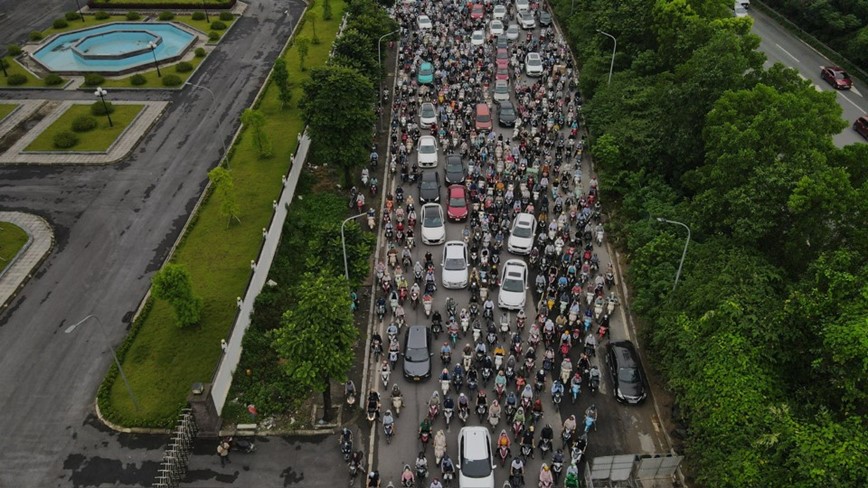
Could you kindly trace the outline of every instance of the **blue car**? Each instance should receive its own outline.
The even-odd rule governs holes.
[[[417,80],[419,84],[433,84],[433,75],[434,71],[433,66],[430,62],[422,62],[418,71]]]

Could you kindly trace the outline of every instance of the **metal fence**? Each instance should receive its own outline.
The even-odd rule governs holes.
[[[153,488],[177,488],[187,472],[188,462],[192,449],[194,440],[198,432],[198,427],[191,409],[184,409],[180,415],[178,422],[171,436],[169,444],[164,453]]]

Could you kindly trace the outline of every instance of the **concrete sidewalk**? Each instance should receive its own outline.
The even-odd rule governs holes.
[[[0,223],[9,222],[18,226],[27,232],[29,239],[27,243],[0,275],[0,310],[4,309],[8,303],[31,276],[33,272],[47,255],[53,246],[54,240],[53,232],[49,224],[39,216],[20,212],[0,212]]]

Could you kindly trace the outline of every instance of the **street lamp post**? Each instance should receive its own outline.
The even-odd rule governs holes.
[[[81,8],[78,0],[75,0],[76,6],[77,6],[77,10],[80,16],[82,22],[85,22]]]
[[[381,59],[381,42],[384,38],[397,33],[401,31],[399,29],[385,34],[378,39],[378,72],[382,72]],[[380,89],[378,89],[378,104],[381,99],[383,90],[382,87],[382,80],[379,85]],[[378,127],[380,122],[380,118],[378,118]]]
[[[110,116],[109,109],[105,100],[104,96],[109,93],[101,87],[97,87],[97,88],[94,94],[100,98],[104,107],[108,120],[110,127],[114,127]]]
[[[206,5],[205,0],[202,0],[203,10],[206,18],[206,22],[210,23],[209,17],[207,13],[207,9]]]
[[[123,380],[131,400],[137,411],[141,408],[133,392],[119,360],[114,349],[111,344],[100,319],[95,314],[90,314],[74,324],[67,327],[63,332],[70,335],[77,327],[89,319],[95,319],[104,338],[112,354],[116,365]]]
[[[349,282],[348,266],[348,262],[346,248],[345,240],[344,231],[345,224],[352,220],[368,215],[365,213],[363,213],[358,215],[350,217],[346,219],[342,222],[341,229],[341,236],[343,252],[343,257],[345,272],[345,277]]]
[[[683,227],[687,230],[687,236],[684,248],[675,279],[672,291],[674,291],[677,286],[683,266],[691,236],[691,231],[689,227],[685,224],[681,222],[666,219],[661,217],[657,217],[657,222],[663,222],[671,224],[679,225]]]
[[[0,69],[1,67],[4,75],[4,77],[8,77],[8,73],[6,69],[6,62],[4,58],[2,57],[0,57]]]
[[[216,106],[216,98],[212,90],[205,86],[200,85],[187,81],[189,82],[185,82],[185,85],[195,88],[204,90],[208,92],[212,99],[212,104]],[[227,149],[225,144],[225,140],[222,138],[220,138],[223,148],[223,154],[226,158],[228,155]],[[218,129],[222,122],[222,118],[218,118]]]
[[[606,36],[610,37],[614,42],[609,74],[608,81],[607,85],[611,83],[612,76],[615,57],[617,46],[617,39],[612,35],[603,31],[598,29],[597,32]]]
[[[158,77],[161,77],[161,73],[159,67],[157,59],[155,52],[156,47],[157,49],[157,45],[154,41],[149,41],[147,46],[149,47],[152,53],[154,59],[154,63],[158,74]]]

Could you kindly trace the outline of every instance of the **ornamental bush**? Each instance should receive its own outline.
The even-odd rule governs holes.
[[[65,14],[65,19],[68,21],[72,21],[79,20],[80,18],[79,12],[71,11],[66,13]]]
[[[224,22],[218,20],[214,20],[210,25],[211,29],[216,30],[224,30],[228,27],[227,26]]]
[[[147,81],[146,77],[140,74],[134,74],[130,79],[132,85],[137,86],[145,84]]]
[[[38,31],[33,31],[29,33],[29,39],[32,41],[37,41],[42,40],[44,36],[43,36],[42,32]]]
[[[54,136],[53,143],[56,148],[64,149],[73,147],[79,142],[79,138],[75,133],[68,131],[64,131],[59,133]]]
[[[202,12],[196,11],[198,12],[193,12],[191,16],[192,20],[205,20],[206,16],[204,12]]]
[[[219,18],[220,20],[225,21],[230,21],[234,20],[234,15],[230,12],[225,12],[225,11],[220,13]]]
[[[21,55],[22,51],[21,47],[17,44],[9,44],[7,47],[7,51],[10,56],[16,56]]]
[[[68,27],[68,23],[66,19],[61,18],[59,19],[54,20],[53,24],[53,28],[58,29],[62,29]]]
[[[206,50],[204,49],[205,48],[199,47],[195,49],[195,56],[199,58],[205,57],[206,53]]]
[[[27,77],[24,75],[19,73],[15,73],[8,76],[7,81],[8,86],[17,86],[25,84],[27,81]]]
[[[164,11],[159,14],[159,20],[164,21],[168,21],[173,20],[175,16],[174,12],[168,11]]]
[[[192,64],[188,62],[182,61],[175,65],[175,71],[179,73],[185,73],[189,72],[193,70],[193,68]]]
[[[110,16],[106,11],[100,10],[101,11],[97,11],[94,15],[95,20],[105,20],[109,18],[110,18]]]
[[[141,19],[141,15],[139,13],[134,11],[131,11],[126,14],[126,19],[130,21],[134,21],[139,20]]]
[[[97,116],[101,116],[115,112],[115,108],[111,102],[105,102],[104,105],[102,101],[98,101],[91,104],[90,110],[92,115]]]
[[[65,80],[55,73],[51,73],[46,76],[43,80],[46,86],[55,86],[61,84]]]
[[[82,115],[73,120],[72,127],[73,131],[78,132],[86,132],[92,130],[97,127],[97,121],[94,117],[87,115]]]
[[[96,86],[102,84],[105,80],[104,76],[96,73],[90,73],[85,75],[84,80],[84,84],[88,86]]]
[[[209,34],[209,40],[212,41],[217,41],[220,39],[220,35],[219,33],[215,31],[211,31]]]
[[[182,81],[180,77],[173,74],[169,74],[162,77],[162,82],[164,86],[171,87],[177,86],[181,85]]]

